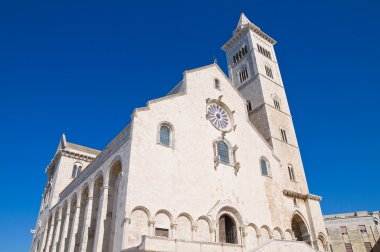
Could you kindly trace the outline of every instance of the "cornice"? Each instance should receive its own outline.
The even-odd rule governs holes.
[[[284,196],[300,199],[305,200],[309,199],[317,201],[321,201],[322,199],[322,197],[316,195],[310,194],[304,194],[288,190],[284,189],[283,192]]]
[[[51,172],[56,162],[59,157],[64,156],[76,159],[82,160],[88,162],[92,162],[95,158],[97,156],[88,155],[82,154],[84,153],[77,152],[71,149],[61,149],[56,153],[51,161],[45,170],[45,173],[47,173]]]
[[[251,30],[271,44],[274,45],[278,42],[272,38],[268,35],[262,31],[261,32],[260,28],[255,25],[251,23],[250,24],[239,31],[235,34],[234,34],[232,38],[223,45],[222,48],[224,51],[231,47],[247,30]]]

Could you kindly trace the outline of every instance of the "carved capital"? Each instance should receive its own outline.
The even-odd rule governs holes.
[[[177,226],[177,223],[171,223],[170,226],[171,228],[176,230]]]
[[[153,220],[149,220],[148,222],[148,226],[154,226],[155,225],[155,221]]]

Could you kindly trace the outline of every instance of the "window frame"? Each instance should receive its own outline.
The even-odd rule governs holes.
[[[220,163],[228,165],[231,165],[231,160],[232,162],[231,155],[231,150],[230,146],[228,142],[222,139],[221,140],[217,140],[216,143],[216,154],[218,158]],[[227,153],[228,162],[223,161],[220,154],[219,153],[219,143],[223,143],[225,145]]]
[[[174,149],[175,145],[175,133],[174,128],[172,124],[166,121],[162,121],[164,122],[159,123],[157,128],[157,132],[156,143],[160,145],[165,147]],[[161,142],[161,128],[163,127],[167,127],[169,130],[169,145],[167,145]]]
[[[263,156],[261,158],[260,156],[259,162],[259,166],[261,175],[267,177],[272,178],[271,173],[270,164],[267,158]],[[263,172],[262,165],[262,161],[264,161],[266,165],[266,168],[267,174],[264,174]]]
[[[296,179],[294,173],[294,167],[290,164],[288,164],[288,169],[289,177],[291,181],[296,182]]]

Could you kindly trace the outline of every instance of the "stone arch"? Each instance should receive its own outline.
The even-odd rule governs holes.
[[[239,226],[243,226],[244,221],[239,211],[235,207],[228,205],[224,205],[226,206],[222,206],[218,212],[217,217],[216,219],[218,220],[220,216],[224,213],[228,213],[232,214],[232,216],[236,221]]]
[[[168,211],[164,209],[161,209],[157,211],[155,215],[155,234],[156,236],[160,236],[168,238],[172,236],[171,231],[171,227],[173,223],[173,219],[172,214]]]
[[[285,238],[285,236],[283,232],[279,227],[275,227],[273,230],[273,238],[275,239],[279,239],[284,240]]]
[[[148,209],[142,206],[136,206],[131,212],[130,216],[130,220],[128,236],[128,245],[131,246],[137,246],[141,243],[143,234],[144,235],[149,235],[149,229],[150,213]]]
[[[140,210],[146,213],[146,214],[148,218],[148,220],[151,220],[151,214],[149,210],[150,209],[145,208],[147,207],[141,206],[137,206],[133,208],[130,215],[130,217],[133,213],[134,212],[138,210]]]
[[[155,215],[156,216],[161,213],[167,215],[169,217],[170,221],[170,223],[173,223],[173,217],[171,213],[167,210],[163,209],[161,209],[157,211]]]
[[[188,241],[192,240],[192,231],[194,226],[194,222],[192,217],[187,213],[182,213],[178,215],[176,222],[177,225],[176,230],[176,237],[177,239],[188,240]]]
[[[228,206],[223,206],[219,211],[216,218],[217,222],[217,237],[218,237],[217,241],[221,242],[238,244],[241,240],[240,233],[240,229],[243,225],[243,221],[242,217],[238,211],[234,207]]]
[[[196,223],[196,227],[197,225],[196,231],[194,235],[194,240],[199,241],[207,242],[211,241],[211,231],[212,223],[208,217],[206,216],[201,216],[197,219]]]
[[[260,228],[261,238],[262,242],[269,240],[273,238],[273,235],[270,228],[266,225],[264,225]]]
[[[294,240],[294,234],[292,230],[291,229],[287,229],[285,232],[285,239],[288,240]]]
[[[260,231],[255,224],[251,223],[249,223],[245,228],[245,246],[247,251],[249,251],[254,248],[258,246],[259,243]]]
[[[113,160],[110,165],[106,174],[108,179],[107,184],[108,182],[108,196],[107,194],[108,199],[106,208],[107,212],[106,218],[104,222],[104,233],[103,240],[102,251],[112,251],[115,234],[116,222],[117,209],[119,189],[122,171],[122,159],[118,154]]]
[[[310,245],[311,245],[310,235],[308,226],[306,221],[302,214],[298,211],[295,211],[293,214],[291,221],[291,227],[294,234],[294,238],[298,241],[303,241]]]
[[[323,233],[319,232],[321,233],[318,233],[317,242],[319,251],[328,251],[328,243],[326,237]]]

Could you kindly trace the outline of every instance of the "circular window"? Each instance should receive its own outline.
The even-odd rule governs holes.
[[[226,110],[229,110],[223,107],[219,104],[214,102],[212,102],[207,105],[207,112],[208,118],[212,125],[218,129],[219,130],[223,131],[227,131],[231,130],[232,126],[232,120],[229,111]]]

